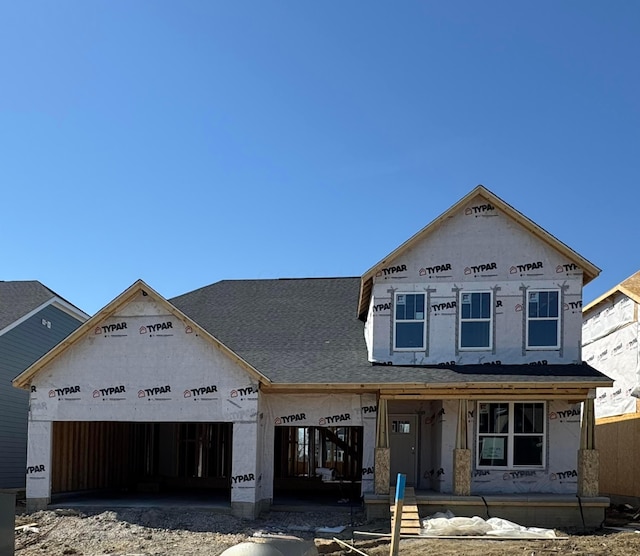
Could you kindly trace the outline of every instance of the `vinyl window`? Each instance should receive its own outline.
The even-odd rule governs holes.
[[[394,316],[394,349],[399,350],[423,350],[426,346],[426,324],[425,301],[425,294],[421,293],[395,293]]]
[[[529,290],[527,293],[527,349],[558,349],[560,344],[559,338],[560,336],[560,317],[559,302],[560,298],[558,290]]]
[[[538,469],[544,466],[546,450],[546,414],[544,402],[479,402],[478,407],[478,423],[477,428],[476,461],[478,468],[521,468]]]
[[[460,315],[459,348],[462,350],[477,350],[490,349],[492,345],[492,321],[493,317],[492,298],[492,292],[462,292],[460,295]]]

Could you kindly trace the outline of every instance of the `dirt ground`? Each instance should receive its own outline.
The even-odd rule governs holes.
[[[258,541],[270,536],[288,535],[314,541],[319,553],[337,556],[358,554],[332,539],[337,538],[369,556],[389,555],[390,539],[363,535],[364,531],[377,534],[389,533],[390,523],[382,521],[367,523],[361,510],[346,512],[272,512],[257,520],[242,520],[231,516],[204,512],[193,512],[152,509],[127,509],[118,512],[80,513],[70,510],[46,511],[16,516],[16,526],[27,526],[16,530],[16,556],[66,555],[157,556],[218,555],[230,547],[247,540]],[[636,510],[632,508],[611,509],[603,529],[588,531],[555,531],[569,539],[521,540],[479,540],[463,539],[447,540],[430,538],[404,539],[400,542],[399,554],[410,556],[429,554],[445,555],[494,556],[589,555],[626,556],[640,554],[640,533],[633,532],[640,524],[634,521]],[[626,530],[620,531],[607,527],[618,527]]]

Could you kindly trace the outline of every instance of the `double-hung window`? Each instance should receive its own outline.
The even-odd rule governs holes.
[[[426,336],[425,293],[395,293],[394,344],[394,349],[399,350],[425,350]]]
[[[545,429],[546,423],[545,402],[480,402],[478,406],[477,461],[478,467],[505,468],[540,468],[544,467],[546,443]]]
[[[559,339],[560,332],[559,319],[559,290],[549,290],[539,291],[529,290],[527,293],[527,349],[558,349],[560,344]]]
[[[459,349],[466,350],[490,349],[492,346],[492,320],[493,316],[492,297],[492,292],[461,292],[460,297],[460,310]]]

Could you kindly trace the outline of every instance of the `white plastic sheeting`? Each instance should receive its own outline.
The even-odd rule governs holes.
[[[381,270],[375,278],[365,334],[371,360],[406,365],[428,365],[454,362],[458,364],[498,363],[572,363],[580,361],[580,339],[582,320],[582,271],[558,252],[482,199],[473,200],[456,215],[443,222],[435,233],[426,237]],[[493,325],[494,350],[457,351],[458,297],[460,291],[492,291],[494,296],[495,317]],[[560,349],[526,349],[526,333],[527,289],[554,289],[560,291],[561,321]],[[412,292],[425,293],[425,324],[428,336],[425,349],[393,351],[393,316],[395,292]]]
[[[492,518],[485,520],[478,516],[470,517],[456,517],[452,512],[448,511],[444,513],[438,513],[423,520],[421,534],[425,536],[480,536],[528,538],[556,538],[555,530],[532,527],[526,527],[501,518]]]
[[[586,315],[583,327],[583,359],[590,364],[614,380],[614,387],[598,388],[594,405],[596,418],[606,417],[636,412],[636,399],[632,394],[640,384],[640,361],[638,341],[639,325],[635,320],[635,302],[626,296],[619,294],[613,301],[596,307]]]

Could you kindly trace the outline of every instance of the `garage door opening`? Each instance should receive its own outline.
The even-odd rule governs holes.
[[[363,427],[275,427],[274,504],[299,501],[327,504],[349,504],[360,500],[361,493]]]
[[[88,495],[121,499],[177,497],[205,501],[230,501],[231,479],[232,423],[146,423],[118,422],[53,422],[52,464],[52,501],[60,500],[65,495]]]

